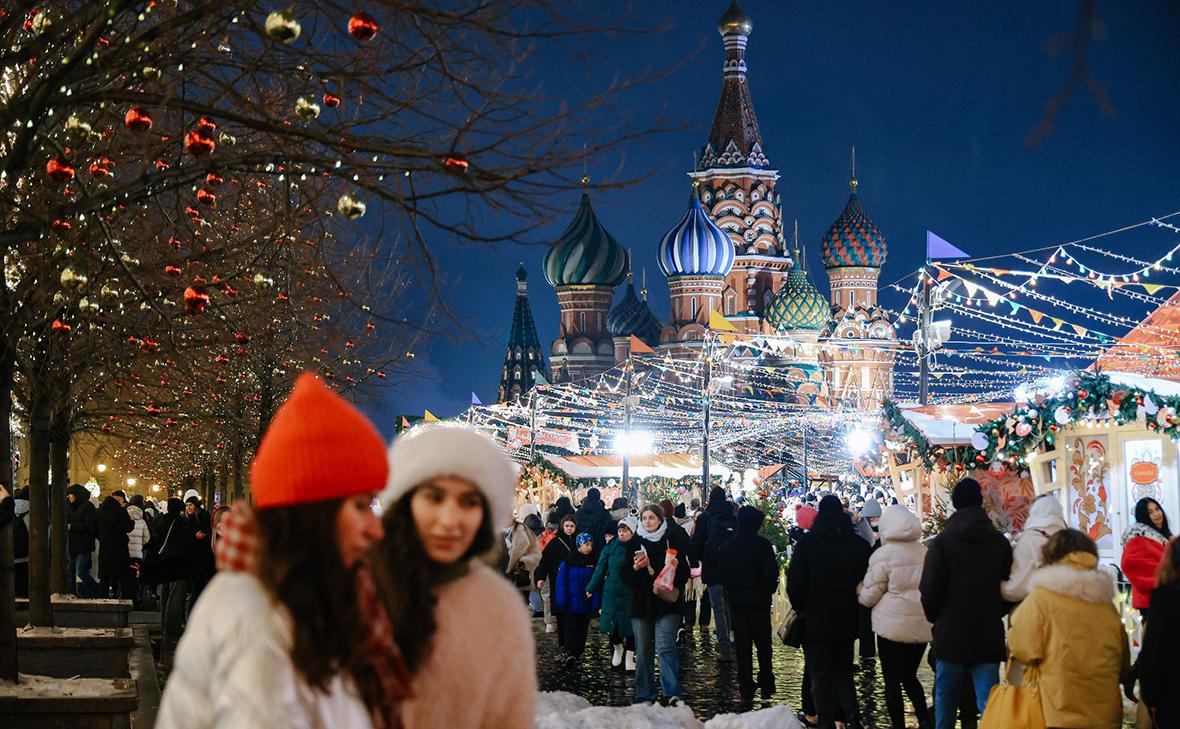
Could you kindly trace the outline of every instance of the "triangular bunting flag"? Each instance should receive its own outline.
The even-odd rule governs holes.
[[[424,421],[431,422],[439,422],[439,419],[428,410],[424,410]]]
[[[737,330],[732,323],[731,323],[715,310],[710,310],[708,324],[709,328],[718,331],[737,332]]]
[[[1028,311],[1034,322],[1039,324],[1044,316],[1044,313],[1030,308],[1029,307]]]
[[[401,420],[401,426],[403,429],[408,428],[410,427],[410,423],[404,415]]]
[[[963,251],[931,231],[927,231],[927,259],[931,260],[953,258],[968,258],[970,255]]]
[[[548,380],[540,370],[534,370],[534,379],[536,385],[546,386],[550,384]]]
[[[475,405],[477,406],[483,404],[474,391],[472,391],[471,396],[471,405]]]
[[[1088,331],[1086,328],[1076,324],[1071,324],[1071,326],[1080,337],[1085,337]]]
[[[1153,295],[1161,289],[1164,285],[1156,284],[1141,284],[1143,288],[1149,295]]]
[[[1050,317],[1054,324],[1054,330],[1059,330],[1065,323],[1065,321],[1059,318],[1054,317]]]
[[[977,284],[963,279],[963,283],[968,293],[968,298],[974,298],[976,291],[980,288]]]
[[[629,341],[629,346],[631,354],[654,354],[654,350],[635,335],[631,335]]]
[[[953,277],[954,274],[941,268],[936,268],[937,272],[936,280],[942,281],[948,278]]]

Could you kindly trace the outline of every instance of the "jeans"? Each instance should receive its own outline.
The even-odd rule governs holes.
[[[928,714],[925,693],[921,682],[917,677],[917,671],[926,647],[925,643],[900,643],[878,636],[878,650],[885,687],[885,702],[893,729],[905,729],[905,717],[903,691],[907,694],[920,721]]]
[[[974,686],[978,711],[982,714],[991,690],[999,681],[999,663],[967,664],[936,660],[935,697],[935,719],[936,729],[953,729],[964,680],[969,676]]]
[[[87,552],[79,554],[72,555],[70,559],[70,585],[78,590],[77,596],[84,598],[95,598],[99,592],[99,584],[91,574],[91,553]],[[82,585],[77,588],[76,583],[80,578]]]
[[[733,624],[739,689],[744,694],[753,695],[755,688],[753,677],[753,650],[757,649],[759,669],[758,686],[765,688],[773,682],[773,674],[771,648],[771,620],[769,607],[764,609],[742,610],[732,610],[729,616]]]
[[[711,603],[714,619],[714,626],[717,637],[719,653],[724,656],[728,656],[732,651],[729,629],[729,622],[727,612],[727,605],[723,585],[711,585],[706,589]]]
[[[803,646],[808,668],[811,672],[813,693],[820,726],[828,727],[839,718],[849,721],[860,716],[853,676],[853,639],[828,641],[806,641]]]
[[[636,695],[638,701],[655,701],[658,697],[655,689],[654,654],[658,654],[660,665],[660,683],[665,698],[682,697],[682,692],[678,677],[679,669],[679,658],[676,638],[682,617],[679,612],[655,618],[631,618],[635,637],[636,667]]]
[[[534,614],[543,612],[544,607],[542,598],[540,592],[536,590],[532,590],[528,595],[529,606]]]

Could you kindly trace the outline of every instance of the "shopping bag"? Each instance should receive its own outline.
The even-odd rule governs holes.
[[[803,632],[803,619],[802,615],[798,613],[788,604],[783,620],[776,629],[776,636],[786,645],[797,648],[802,646]]]
[[[666,552],[665,564],[653,583],[653,591],[655,595],[666,602],[673,603],[679,601],[680,590],[674,586],[678,563],[676,550],[669,548]]]
[[[1035,667],[1026,666],[1022,684],[1011,684],[1010,678],[1014,661],[1009,661],[1004,681],[992,688],[978,729],[1047,729],[1037,682],[1039,673]]]

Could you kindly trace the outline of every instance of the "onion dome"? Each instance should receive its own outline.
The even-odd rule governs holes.
[[[857,193],[857,182],[854,176],[850,183],[851,194],[846,207],[827,232],[822,240],[821,258],[826,268],[851,267],[864,267],[881,268],[886,258],[887,249],[884,235],[875,227],[862,208]]]
[[[648,344],[653,346],[658,343],[663,326],[650,309],[645,301],[637,297],[633,284],[628,282],[624,296],[609,314],[606,323],[607,330],[614,337],[627,337],[633,335]]]
[[[726,276],[732,268],[735,256],[734,244],[725,232],[720,229],[705,210],[694,190],[688,210],[679,222],[666,232],[661,240],[658,251],[658,262],[661,270],[665,276]]]
[[[723,36],[734,34],[747,36],[751,34],[753,25],[752,20],[740,7],[737,0],[733,0],[729,8],[719,20],[718,31]]]
[[[768,322],[779,332],[794,330],[820,330],[827,324],[830,314],[830,306],[827,300],[811,283],[805,270],[797,263],[789,272],[783,284],[770,300],[765,316]]]
[[[615,287],[624,281],[627,270],[627,255],[625,249],[602,225],[593,211],[588,194],[583,193],[580,205],[572,221],[555,243],[551,246],[545,257],[544,270],[547,281],[554,287],[572,285],[595,285]]]

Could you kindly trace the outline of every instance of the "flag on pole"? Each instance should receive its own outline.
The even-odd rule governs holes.
[[[424,410],[424,421],[431,422],[439,422],[439,419],[428,410]]]
[[[630,354],[654,354],[654,350],[635,335],[631,335],[629,340]]]
[[[472,391],[471,396],[471,405],[478,406],[483,404],[474,391]]]
[[[732,323],[731,323],[715,310],[710,310],[709,317],[708,328],[719,331],[738,332]]]
[[[927,260],[931,260],[957,258],[969,258],[970,255],[947,241],[936,234],[928,230],[927,233],[927,251],[926,256]]]

